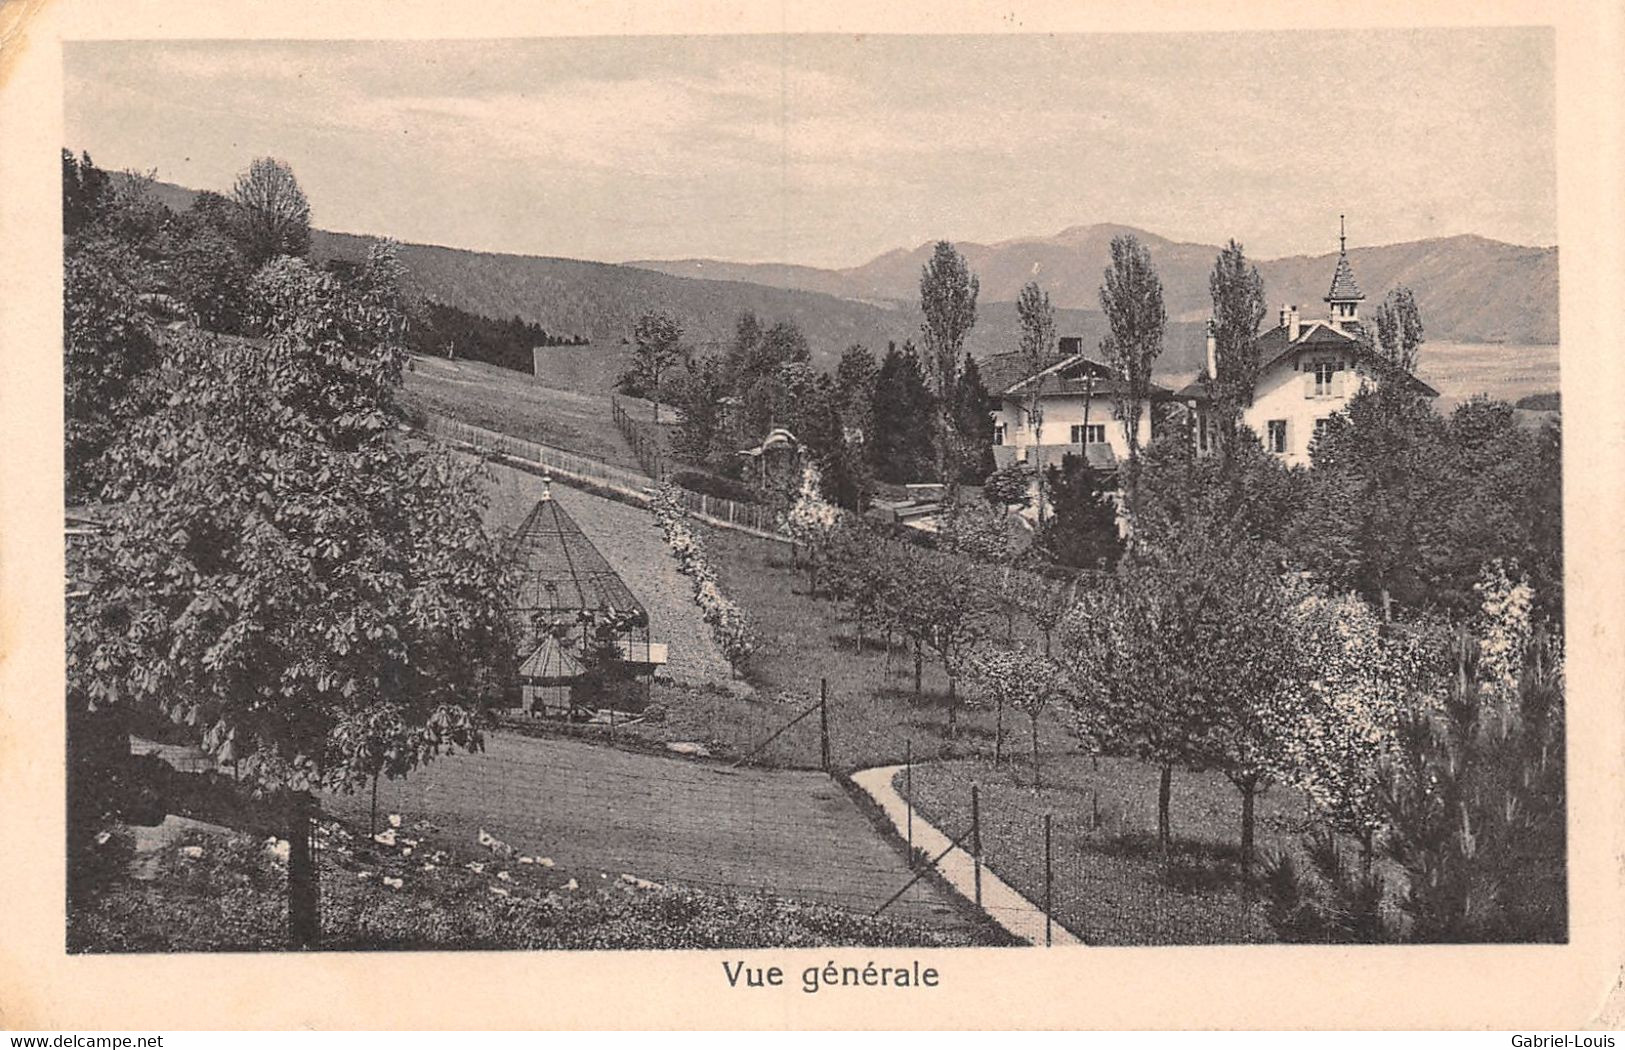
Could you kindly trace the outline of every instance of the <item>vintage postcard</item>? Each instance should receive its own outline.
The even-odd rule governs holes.
[[[1010,1027],[1605,1028],[1620,1023],[1619,274],[1622,16],[1617,6],[1016,5],[827,10],[629,3],[609,8],[18,4],[1,9],[5,509],[0,520],[0,771],[9,905],[0,963],[0,1019],[13,1028]]]

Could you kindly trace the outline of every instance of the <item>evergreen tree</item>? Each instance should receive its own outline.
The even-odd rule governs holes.
[[[993,451],[993,414],[999,403],[987,390],[975,359],[968,354],[956,389],[952,415],[958,479],[965,484],[977,484],[994,469]]]
[[[882,480],[897,483],[917,482],[932,477],[933,456],[932,433],[934,408],[912,344],[906,341],[901,347],[890,343],[877,375],[873,402],[874,438],[866,443],[871,469]]]
[[[1059,564],[1090,570],[1110,570],[1123,554],[1124,545],[1119,533],[1117,509],[1102,475],[1088,465],[1084,457],[1067,453],[1060,466],[1048,467],[1048,487],[1052,503],[1052,515],[1041,528],[1036,545],[1046,558]]]

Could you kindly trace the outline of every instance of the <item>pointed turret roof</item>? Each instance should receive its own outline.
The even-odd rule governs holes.
[[[1359,288],[1346,254],[1340,253],[1329,292],[1325,297],[1325,302],[1350,301],[1363,300],[1365,297]]]
[[[1365,298],[1356,281],[1346,253],[1346,229],[1343,225],[1343,217],[1340,215],[1340,247],[1338,260],[1330,289],[1324,300],[1329,303],[1341,301],[1357,301]]]

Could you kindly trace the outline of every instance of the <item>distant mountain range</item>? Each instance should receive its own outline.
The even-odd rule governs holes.
[[[752,310],[767,323],[791,320],[806,334],[818,364],[829,367],[847,346],[860,342],[881,354],[890,340],[918,339],[921,319],[917,304],[919,274],[932,246],[890,252],[847,270],[698,260],[617,264],[538,256],[478,252],[430,245],[405,244],[401,252],[416,292],[498,319],[518,316],[553,332],[590,337],[602,377],[611,377],[621,368],[621,345],[643,312],[657,308],[674,314],[701,349],[726,342],[741,311]],[[1218,247],[1175,242],[1128,227],[1097,225],[1069,229],[1053,237],[958,245],[982,283],[976,323],[966,343],[979,359],[1016,348],[1020,334],[1013,301],[1026,280],[1038,279],[1056,303],[1058,334],[1081,336],[1085,348],[1097,348],[1106,328],[1096,298],[1112,235],[1131,231],[1147,245],[1162,277],[1171,322],[1157,373],[1170,381],[1198,371],[1204,356],[1203,323],[1210,307],[1206,280]],[[1351,250],[1351,262],[1372,309],[1387,289],[1403,283],[1415,290],[1431,343],[1553,344],[1557,341],[1557,248],[1523,248],[1470,235]],[[1274,325],[1275,308],[1288,302],[1300,305],[1305,316],[1319,316],[1336,255],[1259,261],[1270,309],[1264,326]],[[315,230],[312,251],[319,258],[361,258],[370,237]],[[155,192],[170,207],[184,210],[196,192],[160,182]]]
[[[1556,343],[1558,339],[1557,249],[1511,245],[1471,235],[1351,249],[1349,258],[1369,302],[1374,305],[1388,289],[1403,285],[1413,288],[1431,337],[1452,342]],[[961,242],[956,245],[980,281],[982,302],[1013,302],[1026,282],[1037,279],[1057,307],[1097,311],[1098,292],[1114,235],[1135,235],[1148,249],[1162,279],[1171,320],[1204,321],[1211,309],[1207,281],[1219,246],[1177,242],[1131,227],[1100,224],[1071,227],[1051,237],[1014,239],[990,244]],[[871,302],[911,302],[917,298],[920,274],[934,247],[927,242],[910,250],[893,250],[854,268],[830,269],[774,264],[744,264],[713,260],[634,261],[626,264],[683,277],[747,282]],[[1331,253],[1257,261],[1271,311],[1284,304],[1298,304],[1310,317],[1319,310],[1337,258]]]

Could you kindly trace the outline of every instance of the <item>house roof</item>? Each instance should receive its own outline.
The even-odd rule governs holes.
[[[1346,253],[1340,253],[1329,292],[1323,299],[1327,302],[1346,300],[1363,300],[1365,297],[1359,288],[1348,260]]]
[[[1261,375],[1302,351],[1335,350],[1369,361],[1377,361],[1376,356],[1365,342],[1350,331],[1320,319],[1301,322],[1298,341],[1291,341],[1286,326],[1276,326],[1257,337]],[[1208,385],[1199,377],[1170,396],[1182,400],[1206,400],[1209,396]],[[1407,382],[1418,392],[1429,397],[1438,397],[1440,392],[1413,375],[1407,375]]]
[[[1089,357],[1082,352],[1065,358],[1038,372],[1023,376],[1001,388],[1000,393],[1004,396],[1023,396],[1029,394],[1042,378],[1044,396],[1089,393],[1099,396],[1113,396],[1127,392],[1127,382],[1109,365]],[[1155,400],[1172,396],[1172,391],[1153,383],[1147,386],[1150,399]]]

